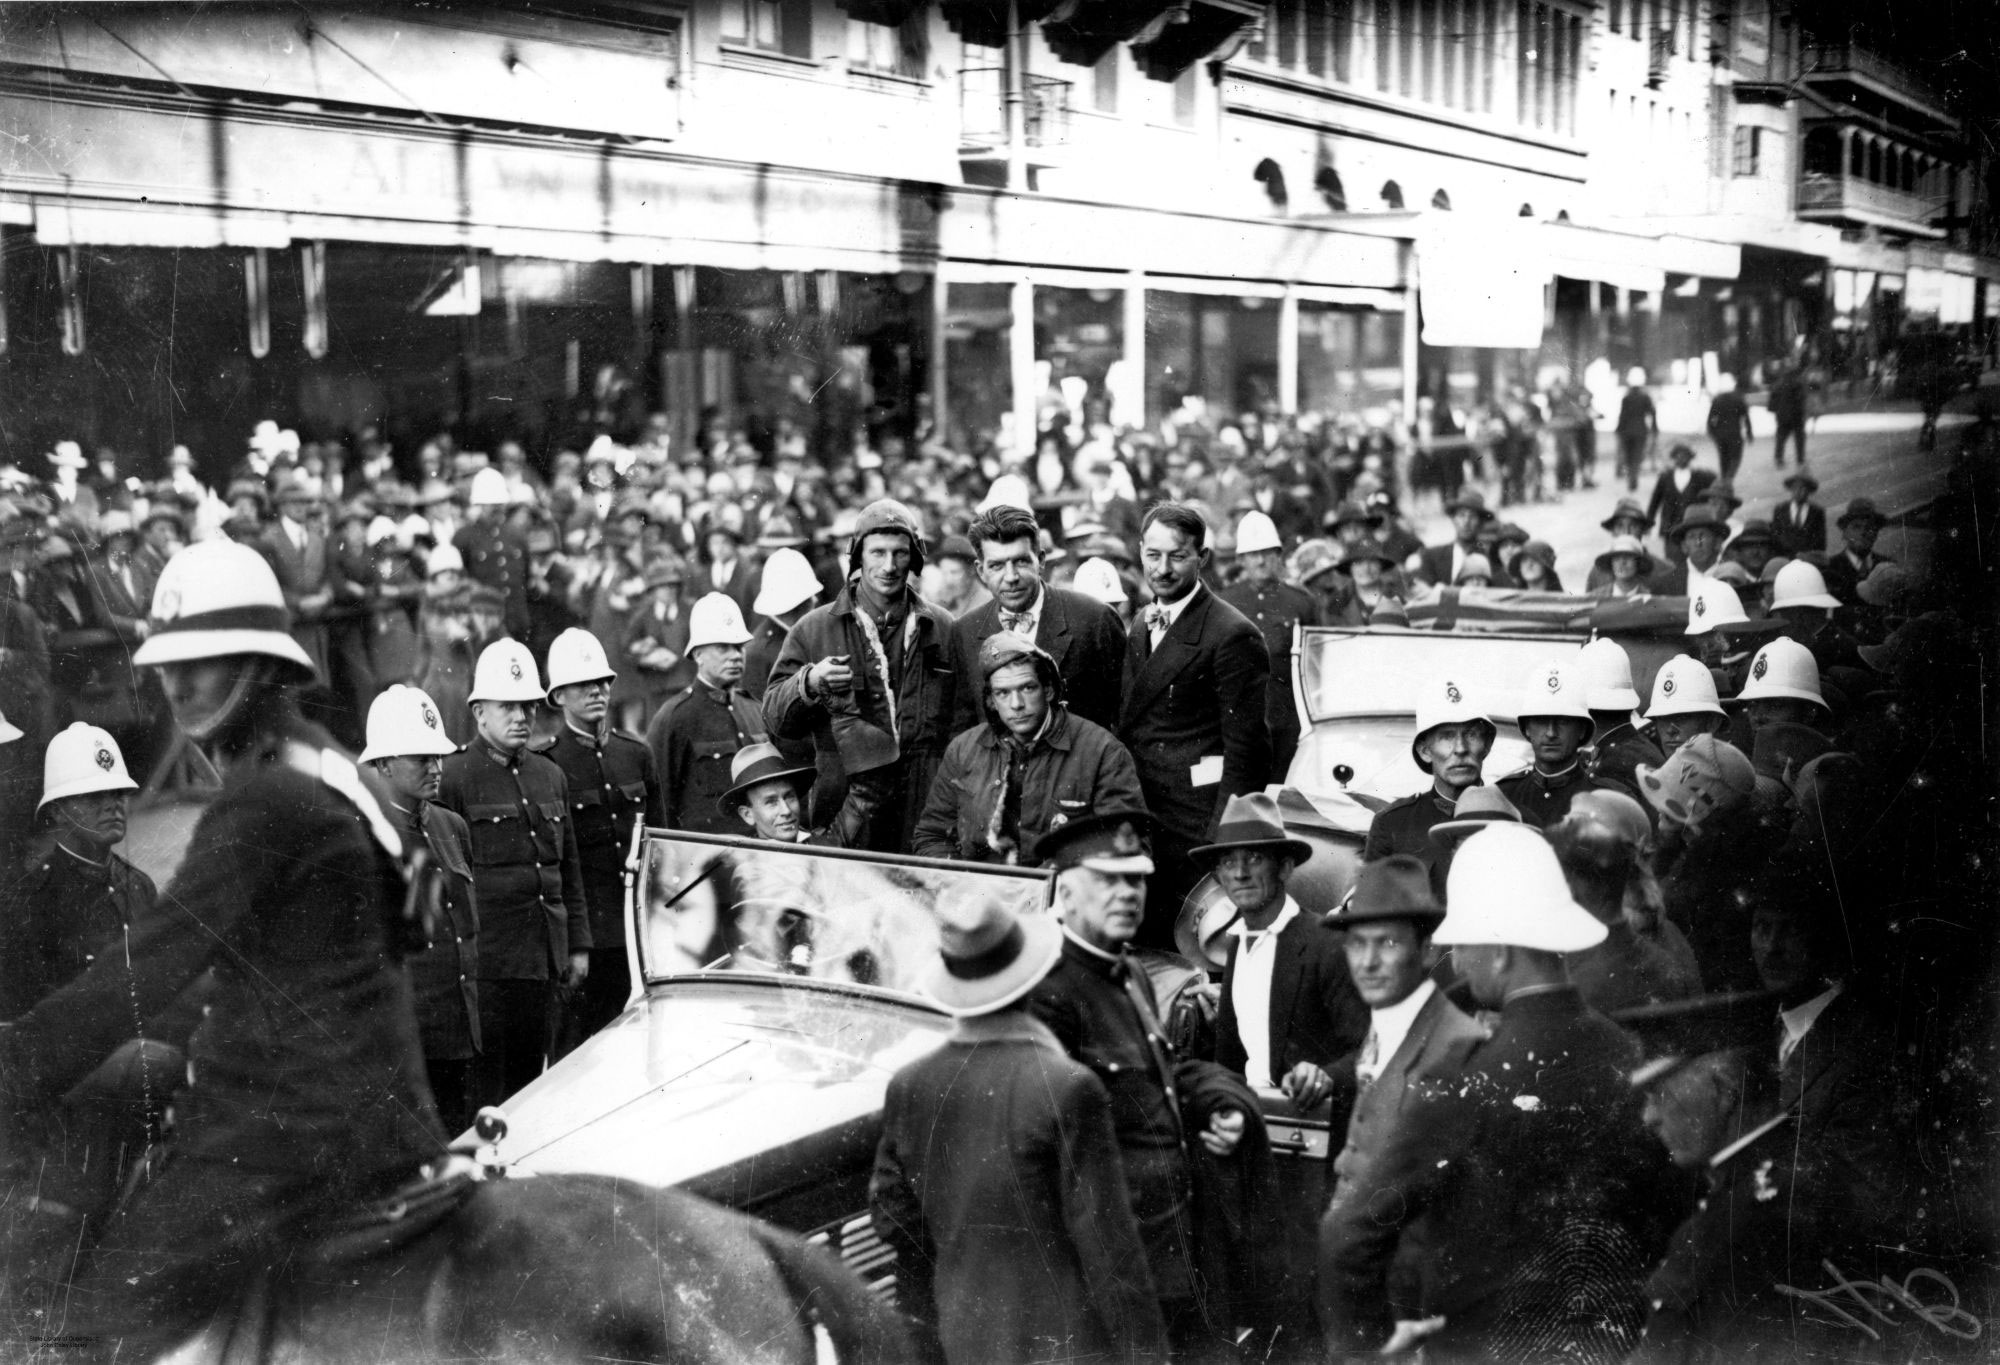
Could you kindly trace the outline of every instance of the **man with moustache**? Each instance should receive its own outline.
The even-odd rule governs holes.
[[[1432,778],[1431,788],[1393,802],[1374,815],[1363,849],[1363,862],[1372,862],[1396,853],[1415,857],[1428,868],[1434,889],[1442,896],[1445,869],[1428,834],[1432,826],[1451,819],[1462,792],[1481,783],[1483,762],[1497,735],[1497,728],[1471,700],[1466,687],[1455,677],[1440,677],[1427,682],[1418,694],[1412,756],[1416,765]]]
[[[366,719],[366,745],[356,761],[373,767],[390,791],[389,811],[408,847],[422,846],[429,854],[430,876],[423,890],[422,929],[428,946],[406,958],[425,1063],[439,1115],[448,1133],[459,1133],[471,1125],[476,1109],[471,1103],[474,1060],[480,1049],[478,997],[478,913],[472,872],[470,831],[463,817],[436,804],[442,777],[442,759],[457,752],[430,697],[420,689],[397,683],[373,700]]]
[[[438,803],[464,818],[470,828],[474,882],[481,920],[479,967],[479,1030],[482,1047],[473,1076],[473,1109],[503,1101],[541,1073],[549,1046],[551,1009],[556,989],[574,990],[588,978],[592,942],[580,854],[565,775],[551,759],[528,749],[532,716],[545,697],[536,663],[524,643],[504,638],[486,647],[476,663],[469,699],[476,728],[474,740],[444,763]]]
[[[1271,738],[1266,716],[1270,655],[1259,627],[1207,588],[1201,578],[1212,559],[1205,522],[1192,507],[1162,502],[1146,512],[1141,539],[1141,565],[1156,600],[1132,622],[1126,647],[1119,735],[1136,762],[1146,805],[1156,821],[1157,873],[1150,888],[1154,910],[1140,930],[1139,945],[1171,950],[1173,925],[1180,905],[1200,875],[1187,855],[1206,836],[1231,797],[1262,789],[1270,778]]]

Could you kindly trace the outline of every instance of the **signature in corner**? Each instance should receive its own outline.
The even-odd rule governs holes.
[[[1894,1310],[1900,1307],[1941,1333],[1966,1341],[1978,1340],[1984,1327],[1976,1316],[1962,1308],[1956,1284],[1943,1272],[1926,1266],[1913,1269],[1899,1282],[1887,1275],[1872,1281],[1851,1281],[1829,1258],[1821,1263],[1834,1283],[1819,1290],[1808,1290],[1782,1284],[1775,1287],[1779,1293],[1806,1301],[1880,1341],[1881,1335],[1867,1319],[1886,1325],[1895,1323]],[[1929,1302],[1918,1293],[1919,1284],[1938,1298]],[[1858,1316],[1843,1302],[1865,1316]]]

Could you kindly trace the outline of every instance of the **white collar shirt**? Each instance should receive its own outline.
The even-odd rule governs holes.
[[[1436,991],[1435,983],[1427,977],[1407,996],[1394,1004],[1371,1010],[1370,1032],[1373,1046],[1364,1041],[1361,1061],[1357,1063],[1357,1076],[1363,1083],[1371,1083],[1378,1078],[1406,1039],[1424,1005]]]
[[[1226,931],[1239,940],[1230,979],[1237,1030],[1246,1054],[1245,1078],[1252,1087],[1273,1088],[1278,1080],[1271,1073],[1270,1009],[1279,934],[1301,913],[1297,902],[1287,895],[1283,910],[1266,930],[1251,930],[1240,919]]]
[[[1845,983],[1837,982],[1827,990],[1800,1005],[1780,1012],[1782,1035],[1779,1046],[1779,1061],[1781,1065],[1791,1056],[1824,1011],[1842,992]]]
[[[1152,604],[1160,610],[1163,621],[1157,626],[1149,624],[1150,644],[1157,649],[1164,637],[1178,621],[1179,617],[1204,589],[1204,585],[1198,580],[1193,589],[1175,602]]]

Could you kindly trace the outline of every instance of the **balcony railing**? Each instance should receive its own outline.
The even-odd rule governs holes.
[[[1009,96],[1006,69],[998,66],[966,68],[960,72],[961,116],[960,147],[971,150],[1004,151],[1009,141],[1007,112]],[[1069,139],[1072,82],[1044,76],[1026,75],[1020,98],[1024,145],[1032,149],[1066,145]]]
[[[1803,76],[1844,77],[1866,80],[1928,111],[1943,114],[1946,107],[1934,89],[1920,77],[1866,48],[1852,43],[1809,45],[1802,54],[1801,71]]]
[[[1940,237],[1944,232],[1928,221],[1939,212],[1939,205],[1926,196],[1883,186],[1848,176],[1809,172],[1799,180],[1796,211],[1802,217],[1869,223],[1914,235]]]

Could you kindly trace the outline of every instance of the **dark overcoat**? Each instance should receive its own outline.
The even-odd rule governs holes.
[[[1073,713],[1110,731],[1118,727],[1121,677],[1126,646],[1126,628],[1114,609],[1084,594],[1046,584],[1034,642],[1054,659],[1063,684],[1063,700]],[[998,601],[989,601],[956,620],[951,627],[951,653],[957,684],[952,733],[956,734],[983,721],[984,684],[977,661],[981,643],[1001,629]]]

